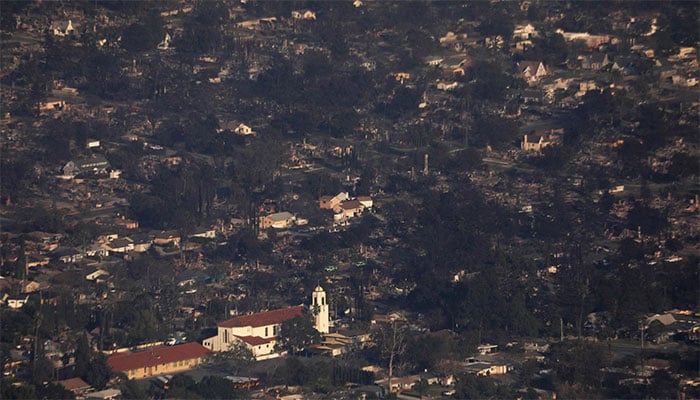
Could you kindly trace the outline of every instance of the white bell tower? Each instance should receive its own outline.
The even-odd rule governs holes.
[[[326,294],[324,290],[321,286],[317,286],[312,293],[312,309],[314,313],[314,326],[320,334],[329,333],[329,306],[326,299]]]

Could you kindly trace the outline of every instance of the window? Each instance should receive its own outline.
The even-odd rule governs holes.
[[[268,335],[268,327],[265,327],[265,331],[264,336],[267,337]]]
[[[224,343],[228,343],[228,332],[226,329],[224,332]]]
[[[275,325],[273,327],[273,335],[276,336],[278,335],[278,327],[279,326]]]

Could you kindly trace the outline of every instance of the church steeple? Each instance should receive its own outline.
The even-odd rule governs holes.
[[[320,334],[329,333],[329,307],[324,289],[319,285],[314,290],[312,294],[312,309],[314,313],[314,326]]]

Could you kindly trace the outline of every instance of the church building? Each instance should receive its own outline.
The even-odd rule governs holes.
[[[235,344],[244,345],[252,352],[256,360],[264,360],[278,357],[282,355],[275,348],[282,323],[289,320],[303,315],[304,305],[266,311],[253,314],[237,316],[217,324],[217,335],[204,340],[202,345],[213,352],[226,351]],[[329,332],[329,307],[324,289],[318,286],[312,294],[312,306],[311,310],[314,314],[314,327],[322,334]]]

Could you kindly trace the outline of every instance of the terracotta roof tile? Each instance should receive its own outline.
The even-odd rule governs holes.
[[[126,371],[145,367],[192,359],[209,355],[212,352],[198,343],[194,342],[168,347],[157,348],[134,353],[122,354],[116,354],[109,357],[107,362],[109,366],[113,371],[118,372]]]
[[[217,326],[226,328],[237,327],[244,327],[248,326],[257,327],[278,324],[301,315],[304,306],[296,306],[280,309],[272,310],[254,314],[238,316],[228,320],[220,322]]]
[[[235,336],[240,339],[246,343],[252,346],[256,346],[268,343],[270,343],[276,340],[276,337],[264,338],[256,336]]]
[[[65,389],[70,391],[81,390],[90,388],[90,385],[84,381],[79,377],[69,379],[56,382],[65,388]]]

